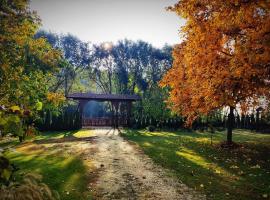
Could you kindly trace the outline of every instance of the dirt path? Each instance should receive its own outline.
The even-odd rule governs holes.
[[[129,200],[156,199],[172,200],[181,199],[188,199],[192,200],[197,199],[205,199],[204,196],[197,194],[186,186],[175,179],[165,175],[167,171],[156,165],[134,145],[132,145],[119,136],[118,130],[103,129],[99,129],[95,130],[97,137],[92,147],[96,150],[94,154],[90,155],[87,155],[89,159],[93,160],[98,172],[97,180],[88,186],[94,190],[95,199],[131,199]]]

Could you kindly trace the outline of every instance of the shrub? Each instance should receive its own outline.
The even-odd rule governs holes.
[[[9,133],[10,133],[17,136],[22,137],[24,133],[23,128],[22,120],[20,118],[17,114],[7,114],[3,112],[0,111],[0,125],[1,135],[4,136]]]
[[[14,170],[14,168],[10,163],[8,159],[0,155],[0,187],[2,183],[3,184],[8,185],[11,178],[12,174]]]

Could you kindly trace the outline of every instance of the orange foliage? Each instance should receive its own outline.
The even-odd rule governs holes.
[[[230,106],[235,108],[237,104],[243,105],[243,107],[255,105],[260,97],[269,97],[270,63],[270,0],[249,1],[243,0],[212,1],[204,0],[182,0],[173,7],[168,8],[187,20],[185,25],[181,29],[184,40],[181,44],[175,46],[173,54],[174,61],[173,66],[163,78],[160,85],[171,89],[168,101],[171,109],[187,117],[189,124],[201,114],[206,114],[216,109],[226,106]]]
[[[62,93],[60,93],[48,92],[47,96],[47,100],[52,103],[56,106],[59,106],[61,104],[65,101],[65,98]]]

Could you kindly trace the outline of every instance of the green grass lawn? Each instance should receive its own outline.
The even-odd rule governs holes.
[[[213,146],[210,142],[210,133],[179,131],[173,132],[169,131],[151,132],[142,130],[140,131],[126,129],[122,135],[129,140],[137,143],[144,151],[151,158],[157,163],[166,168],[170,169],[171,175],[175,175],[184,183],[198,191],[203,191],[209,199],[213,199],[217,200],[224,199],[250,200],[251,199],[269,199],[270,191],[270,135],[253,133],[249,131],[239,130],[234,130],[233,140],[241,145],[241,147],[233,150],[224,149],[220,148],[219,143],[227,138],[224,132],[218,132],[213,135]]]
[[[89,173],[92,169],[91,162],[81,158],[80,151],[72,150],[72,146],[77,142],[70,142],[70,140],[64,141],[66,139],[73,139],[93,136],[91,131],[80,130],[82,131],[56,132],[47,132],[33,138],[29,138],[22,144],[18,144],[17,139],[4,140],[0,141],[0,147],[12,147],[12,149],[5,152],[4,155],[10,159],[19,169],[15,174],[15,179],[20,179],[22,174],[31,173],[37,173],[43,176],[43,182],[47,184],[51,189],[57,191],[61,199],[66,200],[84,200],[91,199],[91,192],[88,187],[89,179]]]
[[[210,134],[206,132],[168,131],[151,132],[142,130],[139,131],[126,129],[122,135],[129,140],[135,142],[157,163],[168,169],[171,173],[169,175],[176,176],[186,184],[196,190],[204,192],[209,198],[218,200],[223,199],[265,199],[269,198],[270,192],[270,135],[253,133],[248,131],[240,130],[234,130],[233,140],[241,145],[241,147],[233,150],[228,150],[219,148],[219,143],[225,139],[226,135],[222,132],[218,132],[213,135],[213,145],[210,144]],[[41,174],[45,183],[52,189],[57,191],[63,200],[91,199],[91,192],[88,187],[89,179],[89,173],[92,169],[91,161],[82,159],[80,155],[84,151],[76,150],[76,140],[85,137],[90,137],[94,136],[92,132],[87,130],[81,130],[79,131],[47,132],[33,138],[29,138],[23,144],[19,144],[18,139],[10,139],[0,140],[0,148],[4,148],[11,147],[11,150],[6,151],[5,155],[21,169],[14,175],[18,180],[21,175],[29,172],[33,172]]]

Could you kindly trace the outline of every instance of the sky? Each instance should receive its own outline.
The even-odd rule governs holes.
[[[161,47],[166,43],[170,45],[176,44],[181,42],[179,34],[180,26],[184,24],[184,20],[179,17],[174,13],[166,10],[165,8],[175,4],[178,0],[32,0],[29,7],[33,10],[36,10],[42,21],[42,29],[56,33],[64,34],[69,33],[73,34],[83,41],[92,43],[115,42],[125,38],[133,40],[143,40],[150,43],[156,47]]]

